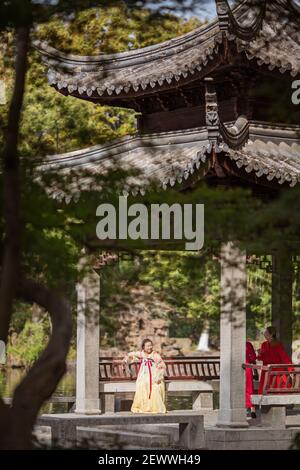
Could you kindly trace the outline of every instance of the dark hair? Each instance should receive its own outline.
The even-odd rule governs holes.
[[[146,343],[149,342],[153,345],[153,343],[151,339],[146,338],[146,339],[143,340],[142,343],[141,347],[142,349],[143,350]]]
[[[276,328],[273,326],[268,326],[266,329],[271,336],[272,336],[274,340],[276,340],[277,334]]]

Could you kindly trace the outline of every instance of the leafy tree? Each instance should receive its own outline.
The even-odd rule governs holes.
[[[33,323],[27,320],[24,326],[14,345],[9,345],[7,352],[8,355],[14,355],[19,362],[24,364],[31,365],[37,360],[44,349],[45,345],[45,333],[43,325],[41,322],[37,323]]]
[[[5,78],[9,105],[0,108],[0,121],[3,134],[0,138],[2,168],[1,185],[3,200],[0,227],[2,233],[0,251],[0,338],[6,341],[16,300],[37,304],[51,315],[52,329],[48,344],[15,391],[11,409],[0,398],[0,449],[29,449],[32,445],[32,430],[39,411],[46,400],[54,391],[66,368],[65,364],[72,333],[71,304],[78,275],[77,267],[82,248],[95,226],[95,207],[101,202],[115,198],[124,175],[98,175],[104,189],[99,194],[95,189],[84,191],[79,201],[66,205],[49,197],[44,189],[55,185],[68,191],[68,179],[63,179],[58,175],[44,175],[42,187],[33,179],[34,165],[42,155],[59,153],[102,142],[134,131],[134,115],[128,111],[98,107],[61,96],[48,87],[36,51],[31,48],[31,39],[49,39],[52,44],[76,53],[104,52],[119,51],[164,40],[187,31],[197,23],[193,20],[184,24],[169,15],[165,19],[159,12],[153,15],[141,9],[127,10],[123,3],[103,1],[98,15],[95,7],[99,2],[76,0],[72,2],[60,1],[56,6],[36,5],[27,0],[9,0],[0,4],[0,26],[3,40],[1,44],[1,73]],[[266,205],[254,199],[249,191],[233,190],[217,191],[204,187],[188,194],[164,193],[164,201],[168,202],[175,196],[191,202],[204,201],[207,205],[207,237],[213,240],[240,239],[243,246],[247,244],[274,249],[282,245],[284,239],[297,240],[299,231],[299,198],[298,189],[288,192],[279,200]],[[203,275],[199,273],[201,298],[191,287],[186,273],[188,268],[197,271],[184,256],[170,264],[158,255],[157,264],[140,277],[143,282],[150,282],[160,291],[164,286],[181,319],[189,315],[195,323],[202,321],[195,314],[200,310],[213,320],[216,312],[217,289],[214,264],[206,263],[206,275],[212,286],[208,291]],[[188,308],[183,305],[183,292],[179,293],[180,305],[175,296],[174,282],[190,295]],[[158,285],[155,276],[159,268],[168,272],[168,276]],[[129,7],[136,6],[136,1],[124,2]],[[115,194],[108,193],[111,186],[116,188]],[[158,192],[151,196],[155,199],[161,196]],[[213,302],[208,304],[209,295]]]
[[[32,167],[38,156],[62,151],[61,141],[65,151],[88,144],[98,143],[134,129],[133,122],[129,112],[98,109],[89,105],[77,105],[76,101],[64,100],[47,87],[41,66],[37,62],[37,53],[31,49],[31,40],[37,33],[42,23],[47,22],[52,14],[68,15],[78,13],[87,7],[94,7],[98,2],[75,1],[71,3],[62,1],[53,8],[26,0],[22,1],[10,0],[0,4],[0,28],[3,41],[1,48],[1,71],[5,79],[9,106],[1,107],[0,120],[3,135],[0,142],[2,163],[1,186],[3,197],[3,210],[0,221],[2,234],[1,241],[0,316],[0,338],[6,341],[16,299],[37,304],[50,313],[52,329],[48,344],[15,390],[12,405],[9,409],[0,398],[0,449],[23,449],[32,447],[32,431],[38,412],[47,398],[52,395],[66,368],[65,362],[72,334],[70,297],[78,274],[75,268],[80,257],[81,248],[86,234],[83,223],[94,210],[96,193],[87,206],[84,194],[78,206],[61,207],[57,201],[53,201],[33,179]],[[80,24],[84,19],[84,13],[79,17],[77,43],[78,51],[86,39],[83,27],[80,45]],[[89,231],[94,220],[91,216],[92,224],[86,224]],[[103,7],[107,7],[110,2],[103,2]],[[123,8],[120,2],[116,2],[119,8]],[[95,28],[102,27],[94,23]],[[60,184],[57,177],[55,184]]]

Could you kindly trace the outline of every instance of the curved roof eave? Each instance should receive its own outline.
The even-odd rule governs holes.
[[[128,173],[124,181],[124,190],[134,195],[138,193],[144,194],[154,183],[164,189],[177,185],[184,186],[193,175],[200,174],[209,163],[212,147],[206,128],[202,127],[188,130],[155,134],[128,136],[109,143],[65,154],[45,158],[36,168],[36,180],[41,182],[44,174],[57,174],[59,179],[66,178],[66,189],[58,189],[55,184],[48,187],[46,191],[55,198],[68,201],[79,198],[82,191],[101,189],[101,184],[99,180],[110,172],[121,171]],[[258,178],[266,178],[270,183],[273,179],[279,185],[285,184],[292,186],[300,183],[300,126],[283,126],[251,121],[250,126],[249,140],[240,149],[233,149],[221,143],[216,152],[224,154],[229,161],[247,174],[251,173]]]
[[[289,72],[291,76],[296,77],[300,75],[300,43],[299,22],[288,22],[281,38],[278,30],[283,28],[278,22],[281,14],[287,9],[288,0],[276,0],[266,5],[269,5],[260,29],[249,25],[249,18],[253,12],[249,10],[249,5],[255,0],[245,0],[233,11],[235,15],[234,21],[240,25],[247,25],[255,32],[252,40],[241,39],[234,27],[224,30],[220,17],[214,21],[182,36],[164,42],[159,44],[131,51],[116,54],[92,56],[80,56],[62,53],[51,47],[44,44],[36,44],[42,56],[48,67],[48,79],[50,84],[63,94],[97,102],[110,103],[123,97],[127,99],[137,97],[140,93],[147,94],[163,88],[176,87],[180,84],[185,84],[206,73],[207,67],[218,67],[220,46],[225,38],[236,43],[237,53],[245,53],[249,61],[255,60],[259,66],[264,65],[271,70],[276,69],[282,73]],[[220,4],[228,5],[227,0],[220,0]]]
[[[233,41],[237,36],[229,31],[224,32],[219,18],[213,21],[179,37],[154,45],[132,51],[114,54],[93,56],[81,56],[63,53],[43,43],[35,43],[48,67],[48,75],[49,83],[65,94],[72,94],[80,98],[101,96],[105,93],[111,95],[128,94],[130,88],[133,94],[139,89],[153,88],[164,83],[170,84],[173,78],[178,82],[206,66],[207,62],[218,54],[219,44],[223,42],[224,35]],[[253,4],[253,0],[245,0],[233,10],[234,15],[234,21],[249,22],[249,5]],[[225,3],[229,8],[227,0],[220,3]],[[258,32],[254,29],[254,36]],[[252,23],[248,28],[254,27]]]

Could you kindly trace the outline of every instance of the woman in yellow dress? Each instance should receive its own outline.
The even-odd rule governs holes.
[[[124,366],[134,362],[139,363],[139,370],[136,382],[136,390],[133,403],[131,409],[132,413],[166,413],[165,398],[165,390],[164,377],[166,366],[159,353],[153,350],[153,342],[149,339],[145,339],[142,344],[141,351],[133,351],[127,354],[123,360]]]

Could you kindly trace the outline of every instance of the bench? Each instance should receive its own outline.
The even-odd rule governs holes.
[[[199,412],[191,411],[171,411],[165,414],[136,414],[125,412],[117,413],[110,415],[82,415],[73,413],[67,414],[46,414],[39,417],[36,424],[39,426],[47,426],[51,427],[51,441],[53,446],[66,447],[75,447],[77,444],[77,428],[81,430],[97,426],[113,426],[143,424],[141,425],[154,424],[170,424],[179,423],[179,446],[183,448],[192,449],[203,449],[205,445],[204,426],[204,418]]]
[[[251,400],[253,405],[260,406],[261,412],[261,422],[262,426],[278,429],[282,429],[286,428],[286,408],[295,405],[300,405],[300,366],[293,364],[274,364],[266,366],[252,365],[247,364],[243,366],[266,372],[265,373],[264,381],[261,394],[251,395]]]
[[[163,358],[166,365],[165,385],[166,383],[166,394],[171,395],[192,395],[192,403],[193,410],[200,410],[204,411],[213,409],[213,392],[218,391],[220,368],[220,361],[219,357],[205,356],[207,357],[184,356],[186,357],[173,357]],[[120,410],[120,399],[132,400],[135,392],[135,383],[138,372],[138,363],[131,363],[128,368],[123,368],[122,358],[117,358],[108,357],[99,359],[100,392],[101,410],[106,413]]]
[[[200,380],[204,381],[220,379],[220,357],[204,356],[199,357],[191,356],[185,356],[183,357],[173,357],[163,358],[166,365],[166,371],[165,380]],[[129,381],[136,380],[138,372],[138,363],[131,363],[128,368],[123,369],[123,362],[121,357],[99,357],[99,377],[100,381]]]
[[[175,380],[177,381],[166,381],[165,386],[166,394],[169,395],[181,396],[192,395],[192,410],[205,412],[213,410],[213,393],[218,391],[219,381],[206,382],[193,380],[185,381]],[[136,385],[135,381],[126,381],[118,382],[114,381],[112,382],[100,382],[100,389],[101,411],[105,413],[112,413],[116,411],[120,411],[121,404],[121,400],[128,400],[132,401],[135,393]]]

